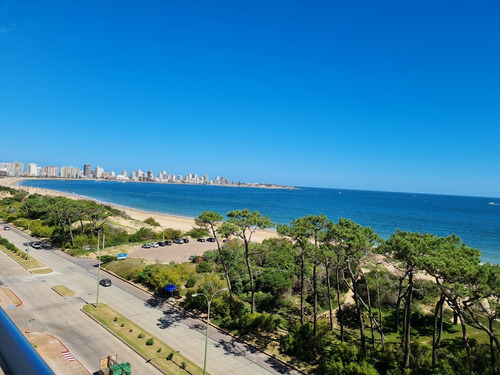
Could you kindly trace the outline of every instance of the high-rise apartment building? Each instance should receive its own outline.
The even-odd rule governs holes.
[[[28,163],[27,166],[27,175],[30,176],[37,176],[37,164],[33,163]]]
[[[60,174],[62,178],[79,178],[80,176],[80,169],[76,167],[68,166],[70,167],[63,166],[62,168],[61,166],[61,170]]]
[[[102,167],[98,166],[96,166],[92,174],[94,177],[95,178],[102,178],[104,173],[104,169]]]
[[[12,171],[14,176],[20,176],[23,174],[24,170],[24,164],[18,161],[14,161],[12,164]]]
[[[0,175],[5,176],[6,176],[10,175],[12,166],[12,163],[0,163]]]
[[[59,168],[55,166],[46,166],[48,167],[44,167],[44,174],[48,177],[58,177],[59,173]]]
[[[92,177],[91,176],[91,168],[89,164],[84,164],[83,169],[83,175],[88,178]]]

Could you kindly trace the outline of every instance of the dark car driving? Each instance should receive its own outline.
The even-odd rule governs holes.
[[[108,287],[112,285],[112,283],[110,279],[101,279],[99,282],[100,285],[106,287]]]

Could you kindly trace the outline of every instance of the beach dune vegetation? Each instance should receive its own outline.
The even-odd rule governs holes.
[[[160,224],[152,217],[150,217],[148,218],[143,221],[147,224],[148,224],[152,226],[160,226]]]

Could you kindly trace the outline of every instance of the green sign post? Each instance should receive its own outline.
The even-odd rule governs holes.
[[[35,320],[34,318],[30,318],[29,321],[29,336],[31,339],[31,323],[36,321]]]

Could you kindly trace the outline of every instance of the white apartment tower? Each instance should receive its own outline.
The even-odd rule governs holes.
[[[24,164],[18,161],[14,161],[12,164],[11,170],[12,170],[14,176],[20,176],[23,174],[24,170]]]
[[[59,168],[54,166],[46,166],[48,167],[44,167],[44,172],[47,177],[58,177],[59,172]]]
[[[37,176],[37,164],[33,163],[28,163],[27,166],[27,175],[30,176]]]
[[[93,172],[94,178],[102,178],[102,177],[104,173],[104,169],[102,167],[98,166],[96,166]]]

